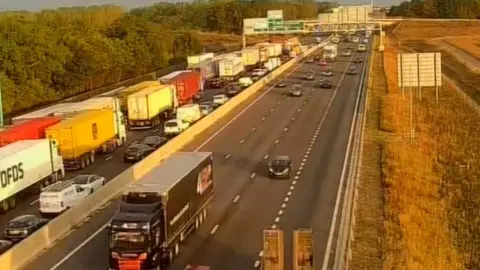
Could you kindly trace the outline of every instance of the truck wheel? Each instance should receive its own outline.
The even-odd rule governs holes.
[[[93,164],[95,160],[95,152],[91,152],[89,156],[89,160],[90,164]]]
[[[198,218],[199,218],[199,223],[200,225],[203,224],[203,214],[201,213]]]
[[[90,165],[90,159],[89,155],[85,155],[87,156],[84,156],[85,164],[87,167]]]
[[[204,220],[206,220],[207,214],[207,210],[208,209],[204,208],[202,213],[203,219]]]
[[[195,220],[195,228],[197,231],[200,225],[199,217],[197,216]]]
[[[4,214],[8,212],[9,210],[9,205],[7,200],[3,200],[0,204],[0,213]]]
[[[175,257],[178,256],[179,252],[179,244],[177,241],[174,246],[174,253]]]
[[[85,161],[85,157],[81,157],[80,164],[81,169],[85,169],[86,166]]]
[[[16,201],[15,196],[13,196],[9,198],[9,209],[14,209],[16,206]]]

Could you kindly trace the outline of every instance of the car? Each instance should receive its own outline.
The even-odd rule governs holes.
[[[203,116],[210,114],[214,110],[212,102],[204,102],[199,105],[201,112]]]
[[[349,50],[345,50],[347,51],[343,51],[342,54],[344,56],[351,56],[351,51]]]
[[[242,89],[241,85],[237,83],[232,83],[234,84],[229,84],[225,89],[225,94],[229,97],[233,97],[242,91]]]
[[[323,58],[319,60],[318,65],[322,66],[326,66],[327,64],[327,63],[326,59],[323,59]]]
[[[352,42],[354,43],[358,43],[359,41],[359,37],[357,36],[353,37],[352,38]]]
[[[364,44],[359,44],[357,50],[357,52],[365,52],[366,50],[366,45]]]
[[[359,57],[355,57],[353,60],[354,63],[362,63],[363,62],[363,58]]]
[[[4,253],[12,247],[13,247],[14,243],[12,241],[4,240],[0,240],[0,255]]]
[[[176,119],[171,119],[165,122],[164,125],[164,135],[168,137],[172,137],[178,135],[190,127],[190,123],[186,121],[181,119],[175,118]]]
[[[275,86],[278,88],[283,88],[287,86],[287,83],[285,81],[282,81],[278,82]]]
[[[358,72],[356,67],[354,66],[350,66],[347,71],[347,74],[350,75],[356,75]]]
[[[258,76],[253,76],[253,75],[249,78],[251,78],[253,82],[259,81],[258,80],[262,77]]]
[[[71,179],[74,183],[80,186],[85,189],[90,191],[90,193],[92,193],[96,191],[106,184],[106,179],[103,177],[97,175],[81,174],[83,175],[78,175]]]
[[[265,76],[268,72],[268,69],[262,68],[257,69],[253,70],[252,75],[253,76],[257,76],[261,77]]]
[[[311,72],[306,73],[303,77],[304,81],[305,80],[311,81],[315,79],[314,76],[315,75]]]
[[[207,84],[208,88],[223,88],[225,86],[226,82],[226,81],[220,78],[214,78],[216,79],[212,79],[208,80]]]
[[[155,149],[145,144],[136,142],[137,143],[133,143],[125,149],[124,156],[124,162],[133,162],[141,160],[151,154]]]
[[[38,217],[34,215],[23,215],[15,218],[9,221],[3,235],[5,239],[13,242],[17,242],[23,240],[46,224],[47,224],[48,220],[43,218]]]
[[[368,43],[369,41],[369,39],[368,38],[364,38],[363,43]]]
[[[291,178],[292,174],[292,162],[289,156],[283,155],[277,155],[269,162],[268,169],[268,174],[269,178],[287,178],[287,179]]]
[[[326,69],[322,72],[322,76],[328,77],[332,77],[333,75],[333,70],[332,68],[328,68]]]
[[[348,50],[354,50],[354,46],[350,45],[349,47],[348,45]]]
[[[300,85],[293,85],[293,86],[289,92],[289,96],[296,97],[301,97],[303,94],[303,92]]]
[[[159,136],[148,136],[143,139],[142,144],[148,145],[149,146],[155,149],[157,149],[159,148],[167,142],[168,140],[167,138]]]
[[[306,61],[306,63],[313,63],[314,61],[314,59],[312,58],[308,58]]]
[[[324,80],[326,79],[322,80],[315,85],[316,87],[329,89],[333,87],[332,82],[329,80]]]
[[[219,95],[214,95],[213,98],[213,103],[216,105],[214,106],[219,106],[225,104],[228,100],[229,98],[224,94],[217,94]]]

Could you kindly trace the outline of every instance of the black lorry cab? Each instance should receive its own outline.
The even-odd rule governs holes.
[[[185,239],[188,234],[198,228],[204,221],[207,215],[206,207],[213,195],[213,159],[211,153],[193,152],[177,152],[164,161],[158,166],[137,181],[127,187],[123,194],[119,209],[115,214],[109,224],[110,269],[134,268],[139,270],[150,269],[165,269],[179,252],[179,244]]]

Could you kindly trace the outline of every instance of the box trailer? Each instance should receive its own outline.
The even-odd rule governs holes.
[[[113,110],[101,109],[103,110],[90,110],[77,113],[70,115],[64,115],[65,119],[59,123],[46,129],[45,133],[47,138],[54,139],[58,142],[61,156],[63,157],[64,167],[68,170],[82,169],[94,162],[96,152],[112,152],[117,148]]]
[[[201,90],[202,79],[199,73],[195,71],[187,70],[183,70],[181,71],[177,71],[166,75],[158,79],[158,81],[164,84],[171,84],[175,86],[178,103],[179,106],[192,103],[198,99],[198,94]]]
[[[122,114],[127,115],[128,111],[127,99],[129,95],[130,95],[137,92],[149,87],[155,86],[159,86],[162,84],[157,81],[144,81],[128,87],[119,91],[114,91],[109,94],[105,94],[100,96],[101,97],[115,97],[119,99],[120,103],[120,110],[124,113]]]
[[[282,54],[282,43],[271,43],[270,47],[271,46],[273,46],[274,50],[274,56],[278,56]]]
[[[242,74],[244,70],[243,61],[241,57],[232,57],[234,56],[223,59],[219,63],[219,76],[229,81],[233,81],[238,79]]]
[[[0,212],[4,213],[15,208],[20,193],[27,190],[39,192],[43,188],[63,178],[65,174],[64,170],[62,157],[58,153],[58,142],[48,139],[39,139],[37,140],[28,140],[18,141],[0,148]]]
[[[216,63],[212,60],[206,60],[190,66],[189,67],[190,70],[195,71],[200,74],[201,78],[201,90],[203,91],[205,87],[206,82],[210,79],[214,78],[215,77],[217,73],[216,68],[217,67]]]
[[[157,87],[158,86],[153,86],[128,96],[128,120],[130,129],[137,129],[152,128],[160,125],[162,120],[168,119],[173,115],[178,104],[176,97],[175,89],[173,85],[168,84]]]
[[[59,110],[53,115],[65,115],[82,112],[88,110],[92,110],[105,109],[112,110],[113,114],[113,119],[115,127],[115,131],[117,142],[117,146],[121,146],[125,144],[127,139],[127,122],[123,113],[121,107],[120,99],[113,97],[103,96],[105,97],[96,97],[79,102],[71,106],[64,109]]]
[[[259,49],[260,53],[260,62],[263,63],[267,62],[269,58],[269,52],[268,48],[261,48]]]
[[[178,152],[173,154],[141,178],[128,186],[123,193],[120,208],[110,221],[108,234],[110,246],[109,257],[110,269],[125,269],[132,265],[142,264],[142,269],[165,269],[178,253],[180,243],[185,240],[189,233],[199,228],[206,218],[207,214],[207,205],[211,201],[214,191],[213,157],[211,152]],[[138,241],[140,235],[144,241]],[[157,237],[147,237],[153,234]]]
[[[250,70],[257,68],[260,61],[260,51],[258,48],[252,47],[254,48],[245,48],[241,50],[242,56],[243,64],[245,68],[245,69]]]
[[[37,110],[32,112],[17,116],[12,118],[12,124],[14,125],[18,125],[25,122],[30,120],[39,118],[43,118],[51,116],[57,111],[59,110],[73,105],[75,103],[59,103],[61,104],[57,104]]]
[[[32,119],[15,126],[13,126],[9,129],[0,132],[0,147],[13,143],[17,141],[25,140],[44,139],[45,137],[45,129],[51,126],[60,122],[62,118],[56,117],[48,117],[42,118]]]
[[[212,53],[205,53],[201,54],[192,56],[188,56],[187,59],[188,68],[192,67],[191,66],[191,65],[195,65],[201,62],[208,60],[212,60],[214,56],[214,54]]]

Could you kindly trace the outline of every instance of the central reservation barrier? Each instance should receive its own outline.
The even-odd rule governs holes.
[[[185,131],[171,140],[163,146],[143,160],[135,164],[124,171],[111,180],[103,187],[85,199],[79,204],[52,220],[46,225],[26,239],[16,245],[0,256],[0,269],[19,269],[28,262],[53,245],[58,240],[65,236],[72,230],[98,209],[115,199],[123,190],[127,186],[131,183],[139,179],[155,167],[166,158],[173,153],[180,150],[195,138],[199,134],[206,130],[229,113],[263,87],[293,66],[293,65],[320,48],[328,42],[329,38],[305,51],[296,57],[290,60],[247,88],[239,94],[217,109],[197,122]]]

